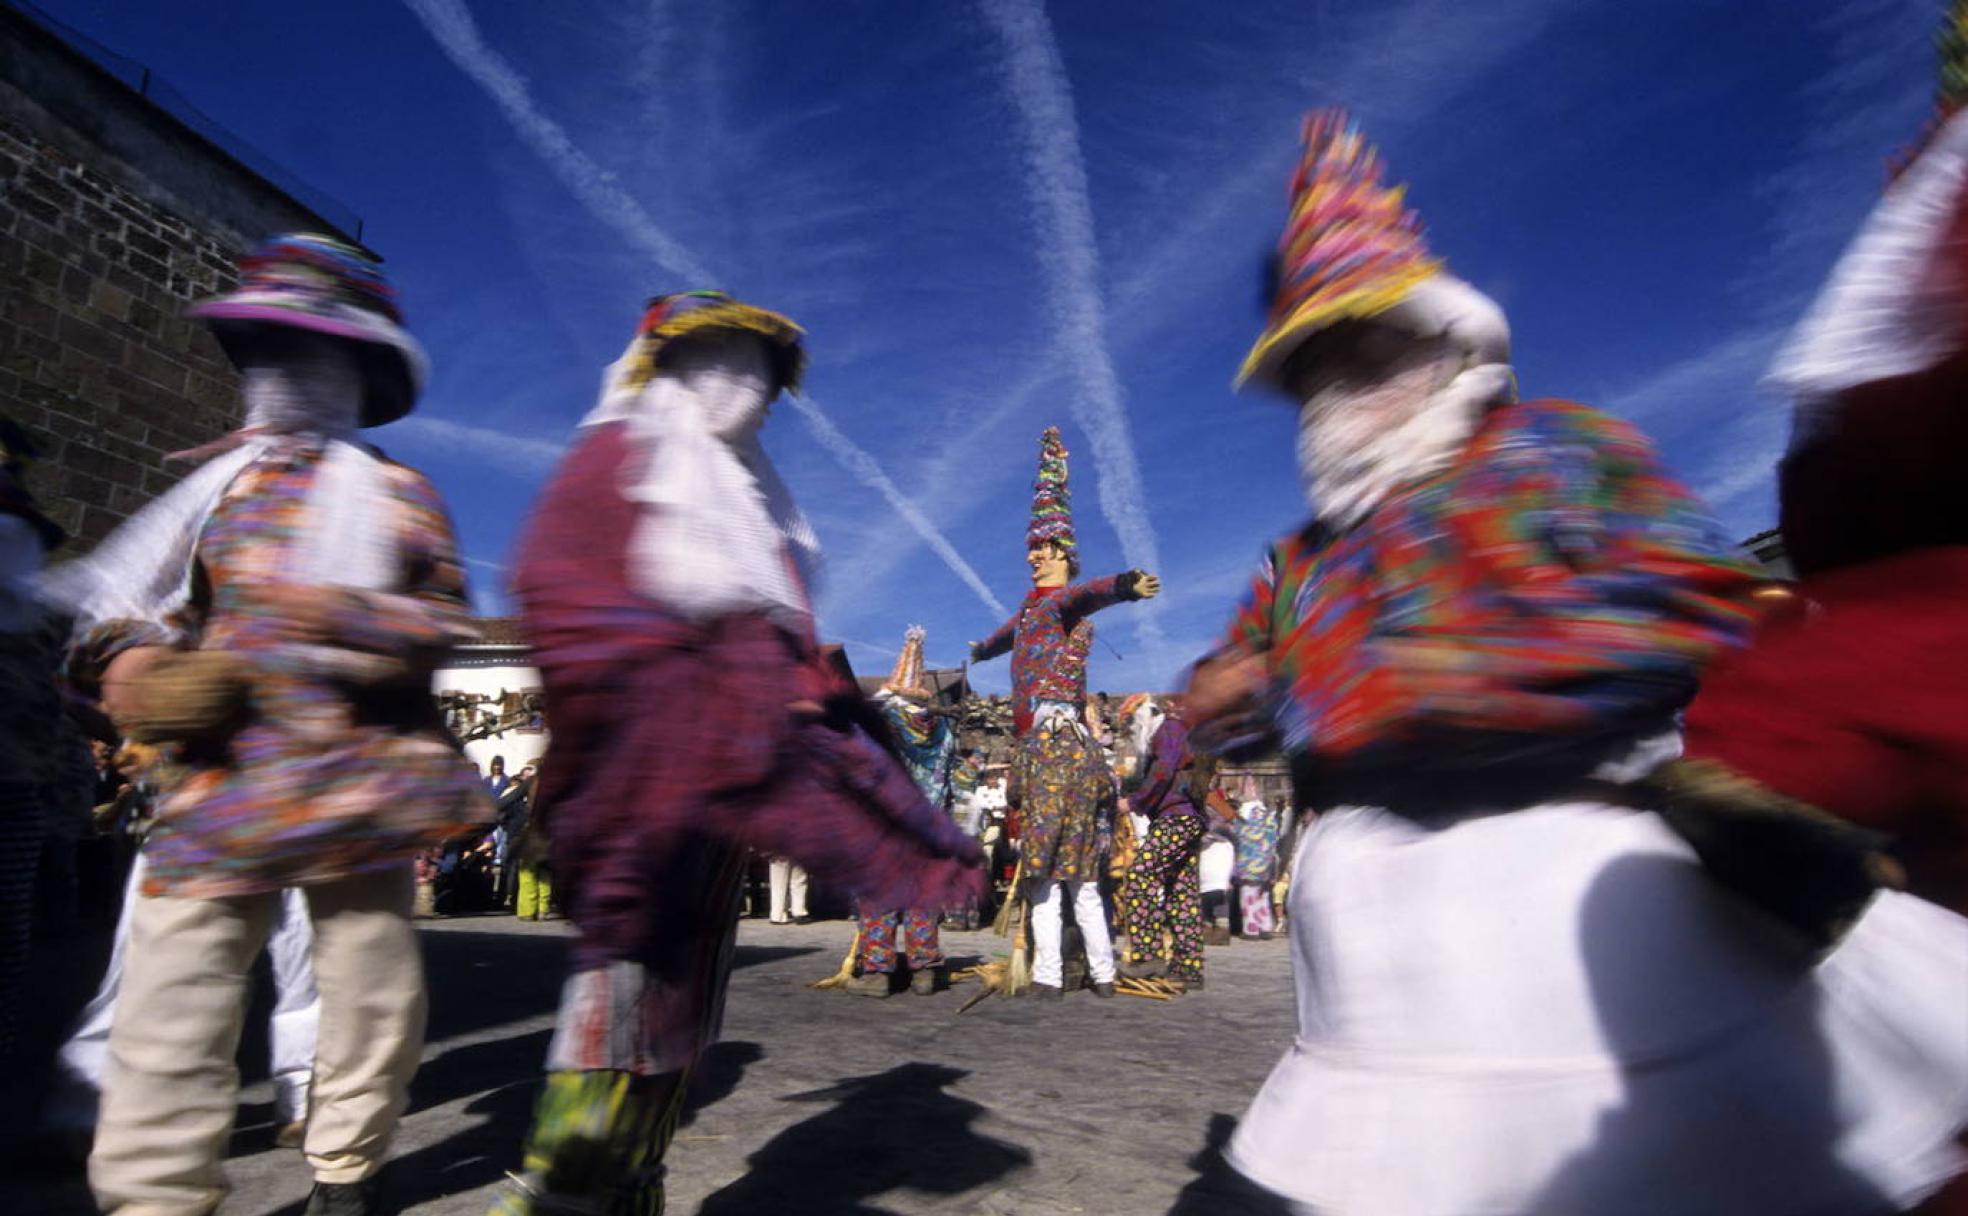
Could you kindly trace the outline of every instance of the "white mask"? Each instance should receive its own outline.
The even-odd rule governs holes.
[[[1305,492],[1322,519],[1341,527],[1357,522],[1395,488],[1447,467],[1473,433],[1481,412],[1456,408],[1441,392],[1456,370],[1450,356],[1417,343],[1417,358],[1391,370],[1384,378],[1366,385],[1336,383],[1316,388],[1301,406],[1296,447]]]
[[[363,373],[348,342],[327,336],[295,331],[284,335],[276,347],[247,357],[241,364],[243,398],[247,409],[245,425],[278,434],[313,433],[343,438],[358,428],[364,392]]]
[[[638,588],[690,619],[701,620],[723,614],[762,610],[795,630],[810,627],[809,593],[819,565],[819,543],[759,444],[759,434],[779,386],[766,343],[751,334],[711,334],[693,338],[669,351],[657,374],[638,390],[621,387],[612,368],[600,403],[586,424],[624,420],[648,457],[623,488],[630,499],[646,507],[631,542],[630,571]]]
[[[765,344],[749,335],[714,335],[680,344],[646,390],[642,408],[652,410],[687,410],[693,412],[703,432],[733,445],[743,446],[754,440],[765,422],[778,387]]]

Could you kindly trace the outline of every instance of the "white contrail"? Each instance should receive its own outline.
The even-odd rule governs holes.
[[[916,504],[904,495],[875,459],[840,430],[812,399],[802,396],[789,396],[790,402],[806,421],[821,446],[855,477],[880,495],[946,564],[961,579],[1002,619],[1011,613]]]
[[[566,452],[563,444],[525,435],[518,435],[487,427],[459,423],[417,413],[394,423],[381,433],[383,438],[402,437],[430,448],[456,456],[461,450],[520,475],[537,475],[550,468]]]
[[[526,81],[505,58],[486,44],[463,0],[404,0],[452,62],[488,94],[523,141],[542,158],[591,213],[604,221],[663,268],[691,287],[717,281],[707,267],[650,217],[614,174],[602,168],[574,144],[562,127],[536,107]]]
[[[1099,261],[1087,180],[1069,82],[1041,0],[983,0],[982,10],[1003,43],[1005,83],[1022,121],[1030,173],[1027,180],[1047,272],[1049,302],[1062,348],[1068,351],[1078,390],[1071,399],[1074,419],[1089,437],[1097,470],[1099,508],[1120,541],[1125,559],[1132,567],[1160,570],[1159,544],[1150,519],[1146,493],[1105,331],[1105,310],[1099,284]],[[1144,641],[1157,650],[1166,643],[1154,613],[1140,617]]]
[[[595,217],[652,258],[661,267],[687,284],[717,282],[716,276],[688,250],[673,239],[617,181],[571,142],[563,129],[534,105],[524,79],[495,51],[484,42],[463,0],[404,0],[449,57],[493,99],[518,134]],[[796,397],[792,400],[821,446],[866,487],[880,495],[939,558],[1001,618],[1010,613],[925,513],[902,493],[873,456],[849,439],[814,401]]]

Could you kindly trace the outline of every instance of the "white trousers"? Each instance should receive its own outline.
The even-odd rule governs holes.
[[[211,899],[139,896],[132,919],[123,991],[111,1030],[101,1109],[88,1175],[99,1207],[113,1216],[209,1216],[227,1193],[221,1164],[237,1104],[236,1054],[252,962],[262,948],[282,898],[269,894]],[[414,883],[408,863],[306,887],[322,1013],[303,1152],[317,1182],[353,1184],[380,1170],[422,1048],[426,1002],[418,943],[411,918]]]
[[[1032,892],[1031,921],[1035,953],[1033,979],[1038,983],[1060,988],[1063,979],[1062,938],[1062,887],[1073,904],[1074,919],[1081,931],[1092,979],[1097,983],[1111,983],[1117,977],[1109,929],[1097,881],[1048,881],[1035,884]]]
[[[769,864],[770,907],[769,918],[773,923],[783,923],[788,920],[788,903],[790,894],[791,918],[808,917],[808,877],[805,871],[787,859],[774,857]]]
[[[269,1029],[269,1070],[275,1091],[275,1115],[280,1124],[305,1118],[319,1027],[320,1003],[312,965],[314,933],[301,890],[284,890],[266,942],[275,990]],[[50,1122],[65,1129],[94,1127],[107,1057],[109,1035],[121,987],[132,918],[147,866],[141,851],[131,866],[106,972],[98,991],[79,1016],[77,1027],[58,1052],[58,1078],[49,1109]]]

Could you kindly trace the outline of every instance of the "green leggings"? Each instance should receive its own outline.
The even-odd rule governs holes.
[[[645,1078],[621,1070],[551,1071],[536,1109],[533,1128],[525,1150],[522,1180],[506,1189],[492,1211],[492,1216],[548,1216],[562,1212],[612,1216],[661,1216],[664,1207],[663,1158],[676,1130],[685,1092],[685,1071]]]

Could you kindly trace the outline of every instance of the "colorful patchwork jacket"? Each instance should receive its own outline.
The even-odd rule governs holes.
[[[1495,410],[1453,467],[1398,491],[1356,526],[1336,534],[1317,522],[1272,547],[1224,641],[1265,655],[1269,678],[1262,717],[1290,754],[1322,760],[1368,757],[1397,745],[1425,740],[1429,756],[1450,760],[1458,747],[1493,756],[1500,737],[1593,736],[1663,722],[1691,696],[1702,667],[1725,648],[1743,643],[1753,623],[1748,594],[1760,580],[1720,534],[1691,493],[1668,475],[1648,442],[1630,425],[1575,403],[1540,399]]]
[[[1086,666],[1094,635],[1091,614],[1121,602],[1139,598],[1134,589],[1139,574],[1133,571],[1058,588],[1039,588],[1029,592],[1016,615],[972,648],[972,661],[985,661],[1011,650],[1015,732],[1022,737],[1030,729],[1035,702],[1056,701],[1083,707],[1086,697]]]

